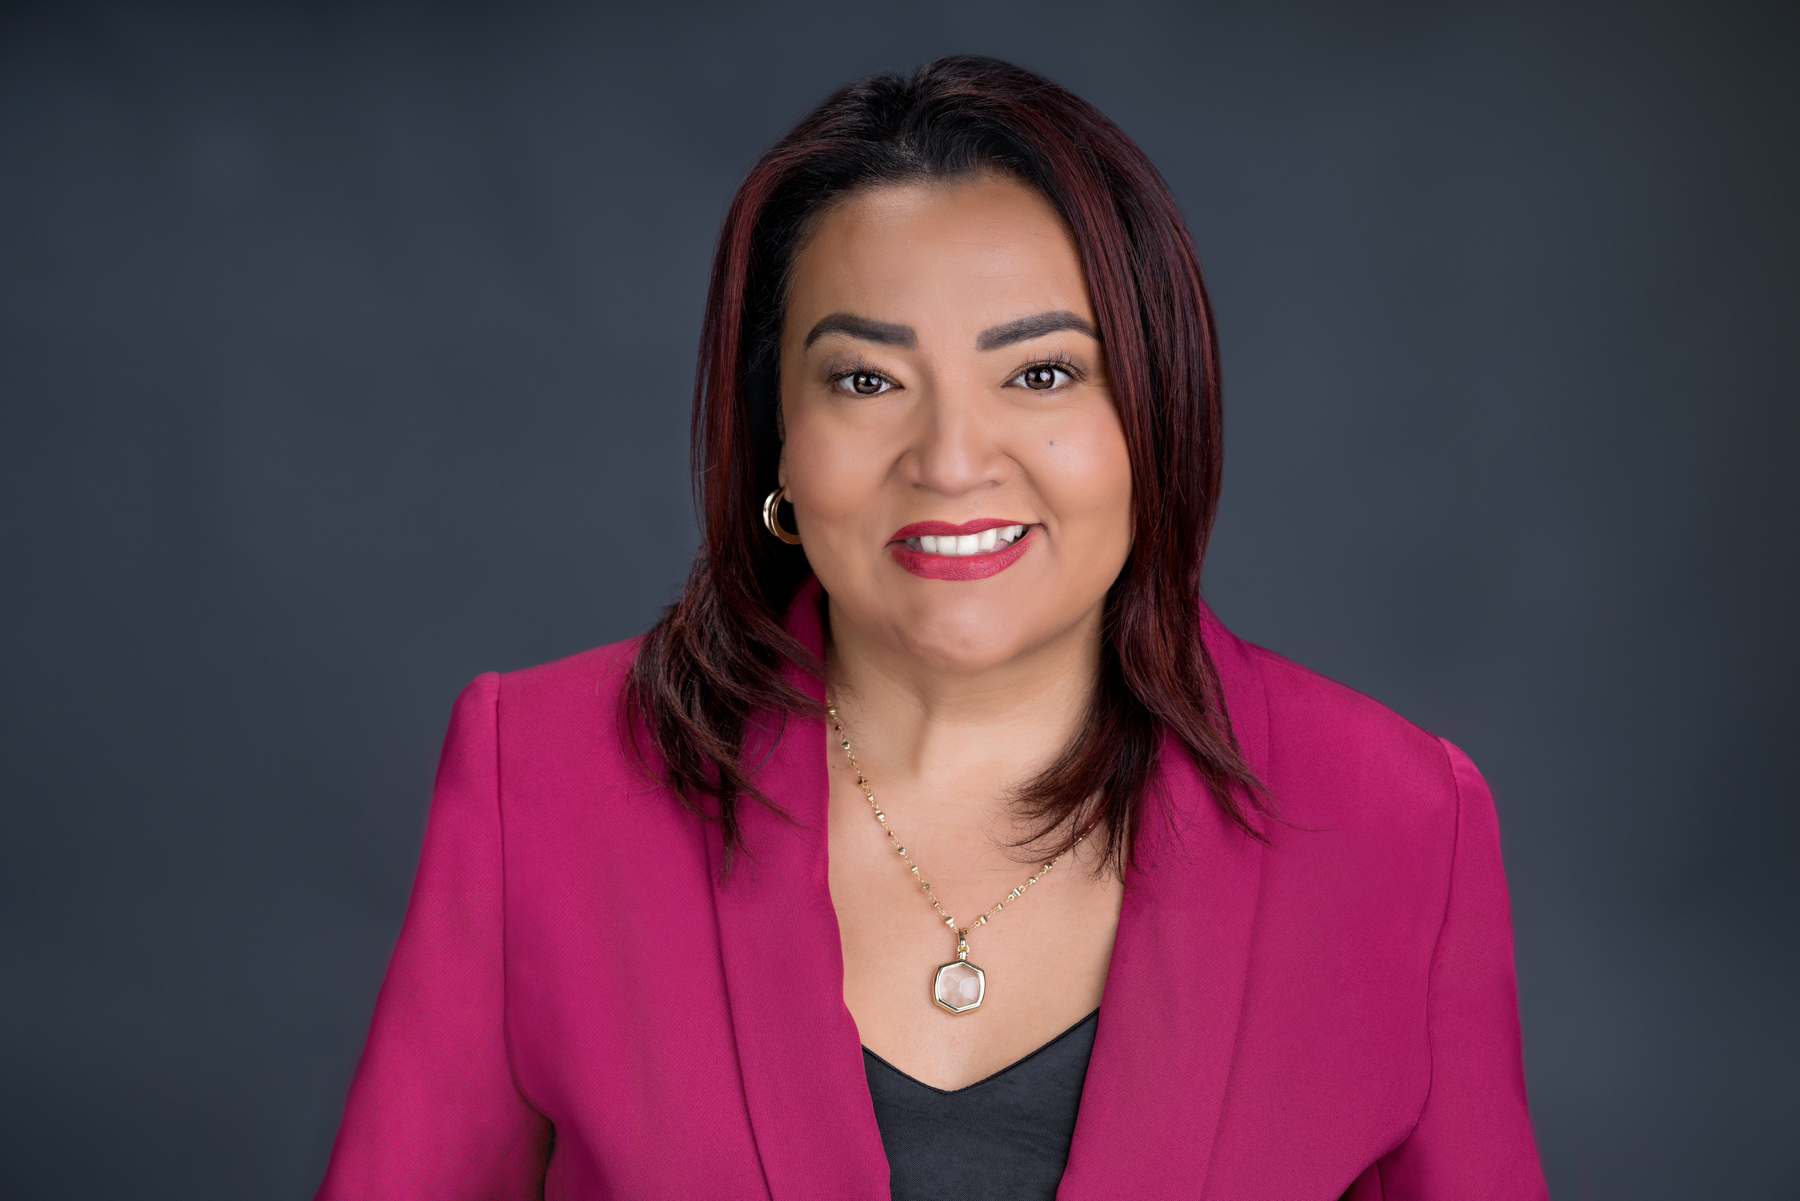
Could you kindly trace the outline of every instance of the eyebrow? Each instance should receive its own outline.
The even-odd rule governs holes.
[[[1057,310],[1019,319],[984,331],[977,337],[976,346],[977,351],[988,351],[1002,348],[1051,333],[1068,330],[1082,333],[1098,341],[1099,335],[1090,324],[1075,314],[1066,310]]]
[[[1098,332],[1081,317],[1067,310],[1057,310],[1026,317],[983,331],[976,340],[976,350],[981,351],[996,350],[1055,332],[1074,331],[1099,340]],[[845,312],[829,314],[815,324],[807,335],[804,345],[807,349],[823,336],[837,334],[885,345],[911,349],[917,346],[917,337],[912,327],[902,324],[882,322]]]
[[[804,345],[808,349],[820,338],[829,334],[839,334],[879,344],[909,349],[916,347],[916,332],[909,326],[878,321],[843,312],[828,315],[815,324],[807,335]]]

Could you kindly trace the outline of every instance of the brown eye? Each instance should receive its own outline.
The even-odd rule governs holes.
[[[1072,380],[1073,376],[1069,371],[1049,364],[1039,364],[1026,369],[1014,378],[1014,382],[1030,390],[1044,391],[1055,389]]]
[[[875,396],[887,391],[892,385],[886,378],[872,372],[856,371],[837,377],[836,384],[841,391],[860,396]]]

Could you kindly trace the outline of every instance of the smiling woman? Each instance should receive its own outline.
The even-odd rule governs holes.
[[[681,599],[643,639],[470,685],[453,718],[416,890],[321,1197],[896,1197],[1533,1198],[1545,1195],[1525,1108],[1505,889],[1492,799],[1464,755],[1364,698],[1232,637],[1199,599],[1200,570],[1220,488],[1220,399],[1211,315],[1191,240],[1160,176],[1118,128],[1063,88],[991,59],[954,59],[849,86],[800,123],[748,176],[724,224],[704,327],[693,435],[704,544]]]

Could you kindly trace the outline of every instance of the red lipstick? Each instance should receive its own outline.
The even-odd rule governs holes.
[[[916,522],[895,532],[888,548],[896,563],[915,576],[933,580],[965,581],[989,578],[1008,568],[1022,557],[1033,540],[1037,526],[1028,523],[984,517],[960,525],[939,521]],[[1009,545],[987,552],[964,555],[938,554],[911,548],[906,541],[921,538],[952,538],[978,534],[991,530],[1023,525],[1023,534]]]

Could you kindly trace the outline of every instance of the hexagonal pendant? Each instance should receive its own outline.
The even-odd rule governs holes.
[[[981,1005],[985,992],[985,974],[978,966],[960,959],[943,965],[936,969],[933,987],[933,999],[941,1007],[953,1014],[962,1014],[975,1010]]]

